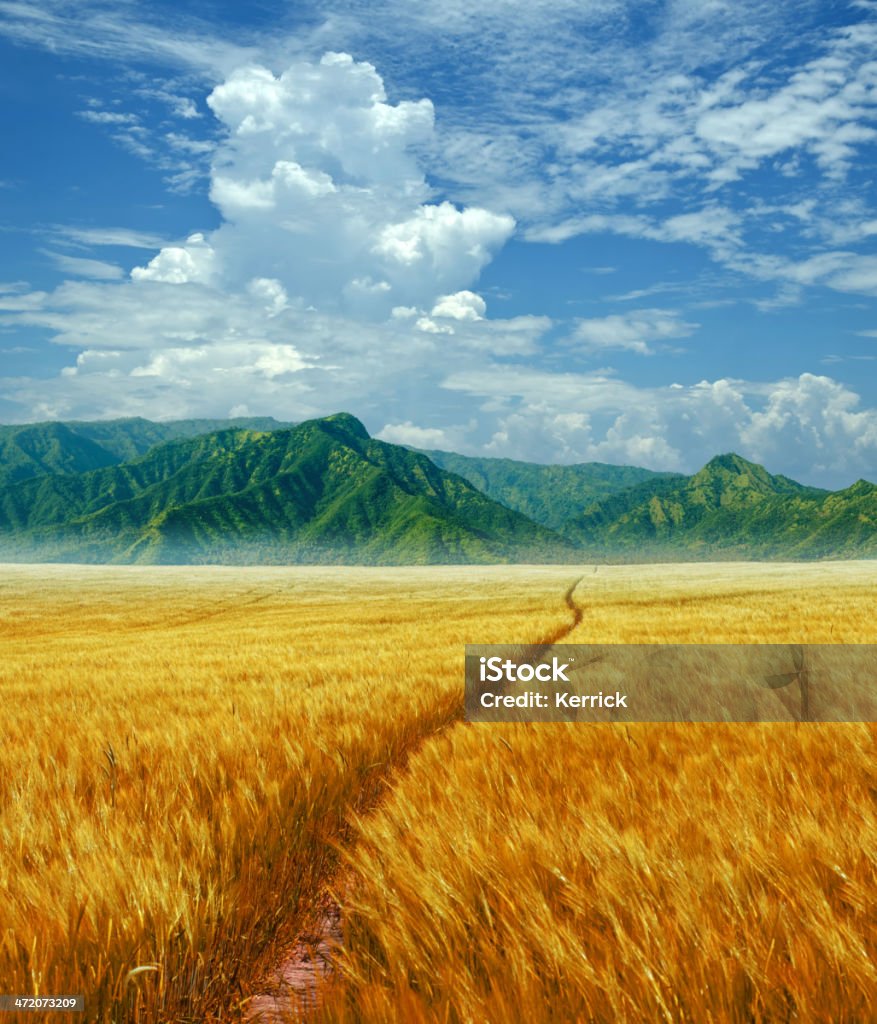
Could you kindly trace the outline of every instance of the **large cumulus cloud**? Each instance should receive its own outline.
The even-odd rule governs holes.
[[[418,159],[418,152],[433,140],[434,110],[429,99],[388,103],[382,79],[371,64],[354,61],[348,54],[328,53],[317,63],[297,62],[279,75],[257,64],[240,68],[213,90],[206,102],[225,128],[227,137],[212,161],[210,196],[224,218],[222,226],[206,238],[197,234],[182,245],[166,248],[132,275],[137,279],[184,283],[190,280],[228,289],[257,276],[279,280],[287,292],[323,309],[342,309],[361,315],[384,316],[394,305],[429,305],[437,294],[456,291],[471,283],[515,228],[509,215],[477,207],[460,209],[448,201],[431,202],[432,193]]]

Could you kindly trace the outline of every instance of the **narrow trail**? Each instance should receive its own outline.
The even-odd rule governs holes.
[[[308,929],[300,933],[281,959],[265,985],[266,991],[248,999],[241,1016],[245,1024],[285,1024],[306,1017],[319,1008],[321,990],[332,981],[335,957],[343,942],[343,918],[340,904],[331,894],[330,889],[342,890],[347,887],[336,878],[327,881],[327,885],[318,902],[312,923]],[[571,619],[535,644],[523,648],[528,659],[542,657],[551,647],[569,636],[582,621],[585,612],[575,601],[575,592],[585,575],[578,577],[564,593],[564,602],[571,614]],[[421,738],[420,745],[439,733],[431,732]],[[406,761],[417,753],[416,747],[406,754]],[[457,724],[460,719],[455,719],[438,732]]]
[[[282,1024],[307,1015],[318,1007],[321,988],[331,980],[334,958],[341,945],[343,937],[341,905],[327,891],[321,896],[315,920],[311,928],[299,935],[294,943],[286,952],[266,987],[270,990],[248,999],[242,1019],[253,1024]]]
[[[581,622],[585,612],[576,602],[574,596],[576,589],[585,577],[580,575],[570,586],[564,594],[564,603],[573,615],[570,622],[561,626],[538,643],[524,647],[527,658],[535,660],[542,657],[551,647],[559,643],[572,633]]]

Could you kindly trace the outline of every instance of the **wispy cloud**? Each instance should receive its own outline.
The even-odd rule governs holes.
[[[89,123],[105,128],[116,143],[129,152],[163,172],[164,179],[171,191],[187,191],[199,180],[206,180],[209,168],[207,159],[216,149],[216,137],[195,138],[180,130],[169,130],[160,122],[157,127],[145,112],[139,113],[101,109],[99,100],[92,98],[88,108],[77,112],[77,116]],[[137,90],[138,95],[156,96],[154,92]]]
[[[98,246],[115,246],[147,250],[156,250],[168,244],[168,240],[152,233],[133,230],[125,227],[84,227],[72,225],[53,225],[48,230],[49,235],[57,240],[79,246],[89,247]]]
[[[139,119],[134,114],[102,110],[88,109],[89,110],[78,111],[76,115],[88,122],[97,124],[117,126],[126,125],[137,125]]]
[[[564,344],[589,351],[612,350],[627,350],[645,355],[655,354],[655,345],[664,346],[669,340],[691,336],[701,325],[683,320],[675,310],[653,308],[632,311],[599,318],[580,319],[576,323],[572,333]]]
[[[660,294],[674,293],[691,288],[688,284],[681,284],[677,282],[664,282],[655,283],[643,288],[633,289],[623,293],[606,295],[603,301],[612,302],[621,302],[625,303],[639,300]]]
[[[741,233],[743,218],[731,209],[711,201],[694,211],[672,215],[662,220],[646,214],[606,213],[594,213],[573,217],[554,224],[531,227],[524,232],[525,237],[531,241],[559,244],[579,235],[603,233],[670,243],[680,242],[706,248],[718,259],[726,259],[737,253],[743,245]]]
[[[94,259],[77,257],[55,252],[46,252],[53,263],[61,272],[73,276],[105,281],[122,279],[125,275],[124,270],[116,264]]]
[[[221,38],[214,29],[192,17],[178,14],[174,22],[151,21],[138,12],[133,5],[124,4],[111,7],[88,0],[41,0],[38,4],[27,0],[3,0],[0,4],[0,33],[18,44],[41,47],[52,52],[121,62],[149,60],[163,65],[189,69],[214,78],[251,59],[259,52],[258,45],[250,46]]]

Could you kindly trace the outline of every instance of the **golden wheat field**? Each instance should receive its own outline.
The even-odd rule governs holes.
[[[263,569],[6,566],[0,578],[0,993],[85,994],[87,1022],[241,1020],[270,970],[331,894],[341,902],[343,942],[312,1018],[325,1021],[594,1022],[869,1021],[877,1004],[877,727],[870,724],[607,724],[471,725],[463,722],[463,644],[537,642],[876,643],[877,565],[824,563],[806,566],[759,565]],[[571,585],[582,619],[574,629],[566,597]]]

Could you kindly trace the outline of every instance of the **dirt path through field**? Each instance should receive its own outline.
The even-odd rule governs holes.
[[[288,948],[268,979],[264,991],[248,1000],[242,1016],[246,1024],[283,1024],[308,1015],[319,1006],[321,988],[331,983],[334,957],[343,940],[343,921],[341,907],[331,891],[339,891],[340,879],[327,880],[326,888],[321,896],[308,929],[299,934],[292,946]],[[528,657],[542,656],[554,645],[566,638],[582,621],[584,612],[575,599],[575,591],[585,577],[580,575],[564,592],[564,602],[571,614],[571,619],[527,650]],[[424,742],[435,733],[423,736]]]

